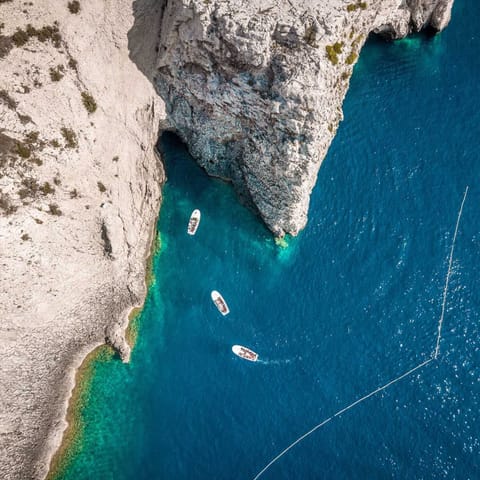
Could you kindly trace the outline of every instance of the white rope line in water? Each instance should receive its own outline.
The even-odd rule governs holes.
[[[347,407],[346,407],[335,414],[334,413],[334,417],[338,416],[360,403],[392,385],[397,382],[401,380],[429,363],[434,359],[430,358],[425,361],[384,385],[380,387],[356,401]]]
[[[450,276],[451,276],[453,259],[454,249],[457,235],[465,201],[466,199],[469,187],[467,185],[466,187],[463,198],[458,215],[455,229],[450,252],[449,261],[445,285],[444,289],[441,313],[438,328],[438,332],[434,358],[437,359],[439,353],[440,347],[440,342],[445,310]]]
[[[278,460],[286,453],[297,444],[310,435],[318,429],[333,419],[333,415],[322,422],[300,437],[291,444],[273,459],[255,476],[253,480],[257,480],[266,470]]]
[[[439,348],[448,290],[449,279],[451,274],[452,268],[454,248],[465,201],[468,191],[468,185],[465,190],[463,198],[458,215],[455,229],[450,252],[449,262],[443,296],[442,308],[438,328],[438,332],[435,351],[430,358],[411,369],[382,386],[362,397],[352,403],[321,422],[297,439],[275,457],[252,479],[257,480],[275,463],[292,448],[320,428],[332,420],[332,419],[341,415],[355,406],[382,391],[397,382],[410,375],[417,370],[427,365],[438,357],[439,353]]]
[[[257,480],[264,472],[284,455],[292,448],[300,442],[330,421],[335,417],[339,416],[343,413],[376,394],[402,379],[431,362],[435,359],[432,357],[406,372],[405,373],[357,400],[334,414],[314,427],[309,431],[301,436],[286,448],[266,465],[252,480]]]

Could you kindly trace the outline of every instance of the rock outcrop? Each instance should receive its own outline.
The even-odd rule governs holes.
[[[134,21],[131,2],[124,0],[82,0],[76,12],[75,2],[40,0],[30,3],[15,1],[0,2],[0,442],[0,476],[2,480],[41,479],[45,477],[50,457],[60,442],[64,428],[67,402],[73,386],[75,371],[87,353],[107,339],[126,361],[130,352],[123,335],[130,309],[142,303],[145,293],[145,263],[158,211],[163,170],[153,151],[159,119],[163,116],[163,104],[150,83],[129,58],[129,48],[143,41],[144,35],[130,34]]]
[[[368,34],[373,31],[394,39],[428,26],[439,31],[449,22],[452,0],[328,0],[290,0],[269,3],[246,0],[134,0],[116,0],[69,2],[4,0],[0,4],[0,256],[2,267],[0,298],[0,478],[7,480],[44,478],[51,455],[60,442],[65,425],[66,403],[73,387],[75,370],[94,346],[110,342],[126,362],[130,352],[123,336],[129,310],[143,301],[146,256],[159,206],[163,171],[153,152],[159,121],[175,129],[207,172],[231,180],[241,195],[253,206],[276,235],[295,234],[306,224],[309,198],[321,163],[342,117],[341,106],[357,56]],[[148,79],[152,80],[168,106],[168,118]]]
[[[267,225],[277,235],[296,234],[306,225],[310,194],[315,182],[319,168],[342,117],[341,107],[353,68],[363,44],[370,33],[375,32],[391,38],[399,38],[428,26],[440,31],[449,22],[453,0],[331,0],[324,2],[309,0],[292,0],[281,2],[257,2],[249,0],[166,0],[163,7],[155,84],[166,105],[169,123],[187,144],[192,154],[209,174],[231,180],[238,191],[258,212]]]

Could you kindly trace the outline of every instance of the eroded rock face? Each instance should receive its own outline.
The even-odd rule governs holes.
[[[256,208],[267,225],[276,235],[297,234],[306,224],[310,196],[319,168],[342,117],[341,107],[358,54],[369,33],[375,31],[391,38],[399,38],[428,26],[441,30],[448,23],[453,0],[393,0],[359,2],[298,0],[272,3],[246,1],[168,0],[163,7],[157,72],[155,78],[157,90],[165,101],[170,124],[187,144],[192,154],[209,174],[232,180],[239,193]]]
[[[453,4],[453,0],[407,0],[404,5],[399,7],[395,15],[392,15],[388,22],[374,29],[374,33],[378,33],[387,38],[392,40],[402,38],[411,33],[418,32],[426,28],[430,28],[437,32],[443,30],[448,24],[451,18],[451,12]]]
[[[132,11],[132,3],[127,0],[82,1],[78,13],[70,12],[67,1],[37,0],[33,2],[0,2],[0,425],[0,480],[44,479],[51,456],[60,443],[66,423],[65,414],[77,368],[87,353],[107,340],[126,362],[130,349],[124,338],[127,316],[133,306],[141,304],[145,295],[145,261],[159,208],[163,170],[153,151],[159,119],[163,117],[163,105],[151,84],[129,57],[136,46],[144,44],[144,33]],[[87,110],[82,100],[87,92],[95,101],[98,108]],[[147,66],[150,61],[139,53],[136,58]]]

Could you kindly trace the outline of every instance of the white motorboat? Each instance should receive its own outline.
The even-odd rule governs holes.
[[[187,233],[190,235],[195,235],[199,225],[201,217],[201,213],[199,209],[194,209],[190,217],[187,229]]]
[[[232,348],[233,353],[242,358],[249,361],[256,362],[258,359],[258,354],[251,350],[246,347],[239,345],[233,345]]]
[[[212,300],[221,314],[225,316],[226,315],[230,312],[229,308],[226,302],[222,296],[218,291],[214,290],[211,292],[211,296]]]

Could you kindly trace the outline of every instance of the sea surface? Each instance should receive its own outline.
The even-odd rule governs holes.
[[[466,184],[470,187],[457,237],[438,359],[329,422],[291,450],[261,477],[267,479],[479,479],[480,469],[480,1],[456,0],[451,25],[434,39],[423,35],[389,44],[372,38],[362,50],[344,106],[345,118],[321,168],[311,202],[308,227],[280,247],[256,217],[238,201],[230,185],[206,176],[175,137],[166,134],[161,140],[168,178],[158,225],[160,247],[153,261],[154,278],[138,326],[138,339],[130,364],[125,365],[115,358],[96,360],[78,415],[82,425],[58,479],[173,480],[250,480],[278,453],[315,424],[431,357],[434,348],[455,223]],[[239,343],[259,352],[261,362],[253,364],[232,355],[231,345]],[[210,300],[211,289],[220,290],[232,312],[223,318]],[[195,207],[202,211],[201,224],[195,237],[185,234],[189,215]]]

